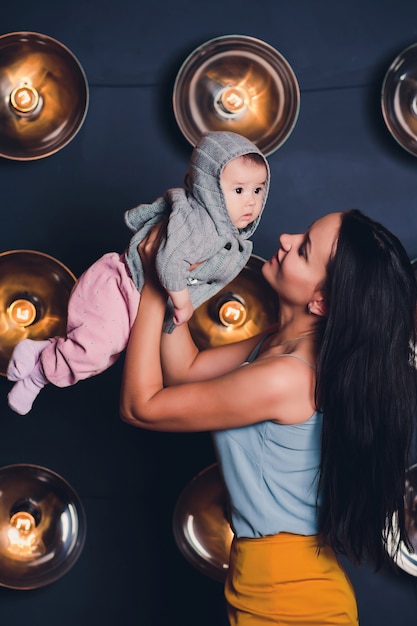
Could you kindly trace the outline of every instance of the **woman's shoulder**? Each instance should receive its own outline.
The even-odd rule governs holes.
[[[263,390],[271,397],[271,407],[275,403],[273,420],[279,423],[299,423],[307,421],[313,414],[315,410],[314,398],[316,377],[314,365],[310,361],[309,356],[304,353],[294,352],[289,354],[279,353],[275,350],[269,349],[262,354],[253,364],[258,371],[259,377],[262,381]]]
[[[305,378],[315,378],[315,365],[312,358],[308,353],[295,351],[291,352],[283,352],[273,349],[269,349],[265,351],[260,351],[259,355],[256,360],[259,366],[264,366],[266,369],[271,371],[271,375],[279,375],[279,381],[285,380],[286,385],[291,379],[296,386],[298,382],[303,386]]]

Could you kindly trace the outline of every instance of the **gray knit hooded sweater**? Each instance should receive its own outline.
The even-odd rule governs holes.
[[[192,304],[195,309],[214,295],[237,276],[249,260],[253,245],[249,240],[258,226],[268,195],[270,179],[269,165],[261,151],[249,140],[233,132],[214,131],[205,134],[192,152],[189,167],[185,177],[184,188],[168,189],[166,193],[151,204],[142,204],[125,213],[125,223],[135,234],[130,241],[126,254],[126,261],[133,280],[139,292],[143,285],[143,269],[137,246],[155,224],[167,218],[167,229],[156,258],[156,269],[163,287],[169,290],[178,291],[188,286]],[[251,153],[257,153],[263,157],[267,172],[261,213],[256,220],[243,229],[238,229],[233,223],[228,213],[220,183],[221,172],[227,163],[235,158]],[[169,300],[164,330],[171,333],[174,328],[172,304]],[[190,265],[202,261],[206,261],[190,272]]]

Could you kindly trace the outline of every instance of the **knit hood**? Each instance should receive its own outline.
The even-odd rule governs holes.
[[[268,162],[263,154],[256,145],[246,138],[236,133],[223,131],[214,131],[205,133],[193,151],[190,160],[189,167],[184,180],[184,187],[191,205],[196,202],[204,207],[218,227],[219,233],[234,227],[244,239],[250,238],[258,226],[267,200],[270,182],[270,171]],[[226,204],[220,181],[222,170],[232,159],[252,153],[256,153],[261,156],[265,164],[267,174],[265,182],[262,207],[259,216],[244,229],[238,229],[234,226],[227,210]]]

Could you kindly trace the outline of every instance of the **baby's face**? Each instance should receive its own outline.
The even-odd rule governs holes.
[[[222,172],[220,181],[229,214],[233,223],[237,228],[242,229],[246,227],[258,217],[262,208],[265,190],[267,175],[267,171],[265,165],[251,160],[244,157],[237,157],[229,162],[224,168]]]

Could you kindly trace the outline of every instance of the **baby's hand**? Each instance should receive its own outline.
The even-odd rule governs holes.
[[[173,320],[176,325],[181,325],[188,321],[192,316],[194,311],[191,302],[181,307],[174,307],[174,315]]]

